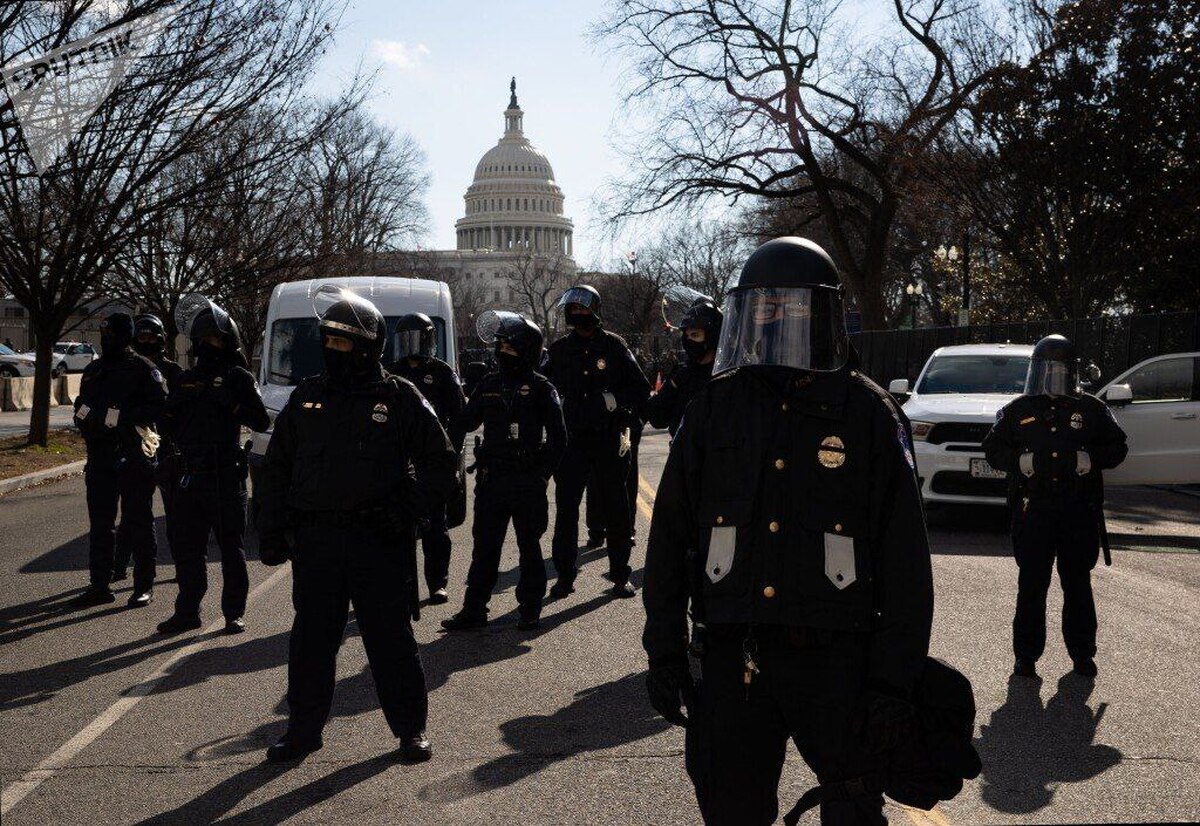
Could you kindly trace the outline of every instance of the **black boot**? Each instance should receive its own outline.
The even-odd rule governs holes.
[[[107,585],[91,585],[84,592],[73,598],[70,602],[72,606],[81,608],[99,606],[97,605],[108,604],[115,602],[116,598]]]
[[[166,635],[172,635],[181,633],[192,630],[198,630],[203,626],[199,616],[189,617],[185,617],[175,614],[166,620],[158,624],[157,629],[159,633]]]
[[[289,734],[285,736],[269,748],[266,753],[267,762],[279,763],[297,761],[322,748],[323,742],[319,737],[314,740],[292,738]]]
[[[454,631],[481,628],[487,625],[487,616],[486,612],[471,611],[465,608],[453,616],[441,621],[441,626],[448,631]]]
[[[138,608],[148,606],[152,601],[152,591],[148,589],[140,592],[135,590],[128,600],[126,605],[130,608]]]
[[[560,577],[549,590],[549,597],[554,600],[564,598],[574,592],[573,580],[565,580]]]
[[[517,629],[521,631],[526,631],[540,628],[540,617],[536,615],[522,615],[517,624]]]
[[[1097,667],[1093,658],[1092,657],[1074,660],[1073,666],[1073,670],[1075,674],[1085,677],[1095,677],[1098,672]]]
[[[420,732],[416,734],[402,738],[399,753],[401,760],[406,763],[416,763],[428,761],[432,755],[431,745],[424,732]]]
[[[633,598],[636,594],[634,586],[627,581],[615,581],[610,591],[615,598]]]
[[[1037,674],[1034,660],[1022,657],[1017,657],[1014,665],[1013,674],[1015,676],[1030,678],[1037,678]]]
[[[446,604],[449,600],[448,592],[446,587],[441,587],[431,590],[428,602],[432,605],[437,605]]]
[[[244,619],[240,617],[234,618],[227,618],[225,625],[224,632],[229,635],[244,633],[246,630]]]

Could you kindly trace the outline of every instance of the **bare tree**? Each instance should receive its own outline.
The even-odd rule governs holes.
[[[987,72],[965,70],[955,51],[988,38],[967,0],[893,0],[893,31],[873,46],[865,45],[863,33],[847,31],[836,0],[627,0],[615,4],[596,30],[597,36],[633,58],[635,81],[626,100],[649,110],[650,128],[625,143],[635,174],[615,186],[613,215],[617,220],[660,210],[697,205],[711,196],[807,199],[835,258],[868,326],[884,326],[887,314],[883,286],[893,228],[915,171],[912,159],[925,151],[976,92]]]
[[[133,62],[125,79],[97,109],[50,172],[39,176],[26,149],[11,99],[0,105],[0,279],[27,311],[36,341],[37,363],[30,441],[45,444],[48,435],[51,353],[71,313],[94,296],[113,269],[123,247],[174,206],[214,188],[231,169],[214,170],[219,178],[178,179],[164,186],[163,172],[182,157],[203,152],[245,113],[267,101],[283,106],[298,96],[334,30],[344,4],[340,0],[195,0],[182,5],[154,52]],[[91,33],[104,24],[129,21],[168,7],[166,0],[130,2],[124,15],[112,22],[97,13],[91,0],[66,0],[55,4],[19,0],[6,6],[4,35],[0,42],[0,63],[31,57]]]
[[[517,305],[513,309],[524,314],[545,331],[549,332],[556,320],[554,312],[558,299],[567,286],[566,280],[568,272],[566,257],[560,254],[540,254],[530,251],[515,254],[509,264],[502,273],[516,297]]]

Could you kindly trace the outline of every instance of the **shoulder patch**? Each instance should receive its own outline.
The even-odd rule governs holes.
[[[151,376],[155,382],[159,383],[163,383],[163,376],[161,372],[156,368],[152,368],[151,372]]]
[[[905,427],[901,421],[896,421],[896,436],[905,458],[910,468],[915,469],[915,460]]]

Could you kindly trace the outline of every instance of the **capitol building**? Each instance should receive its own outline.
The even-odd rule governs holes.
[[[524,112],[518,104],[515,77],[510,85],[510,99],[504,115],[504,131],[498,142],[482,156],[475,168],[474,179],[464,195],[465,213],[456,223],[456,249],[427,251],[423,255],[431,259],[439,277],[460,291],[471,290],[490,306],[524,311],[512,282],[518,274],[536,271],[555,282],[555,288],[568,286],[577,269],[573,256],[573,221],[564,215],[564,195],[556,181],[552,167],[546,156],[525,135],[523,125]]]

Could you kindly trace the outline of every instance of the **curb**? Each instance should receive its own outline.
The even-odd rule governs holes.
[[[83,472],[86,460],[81,460],[56,467],[0,481],[0,496],[42,483],[62,477],[78,475]]]

